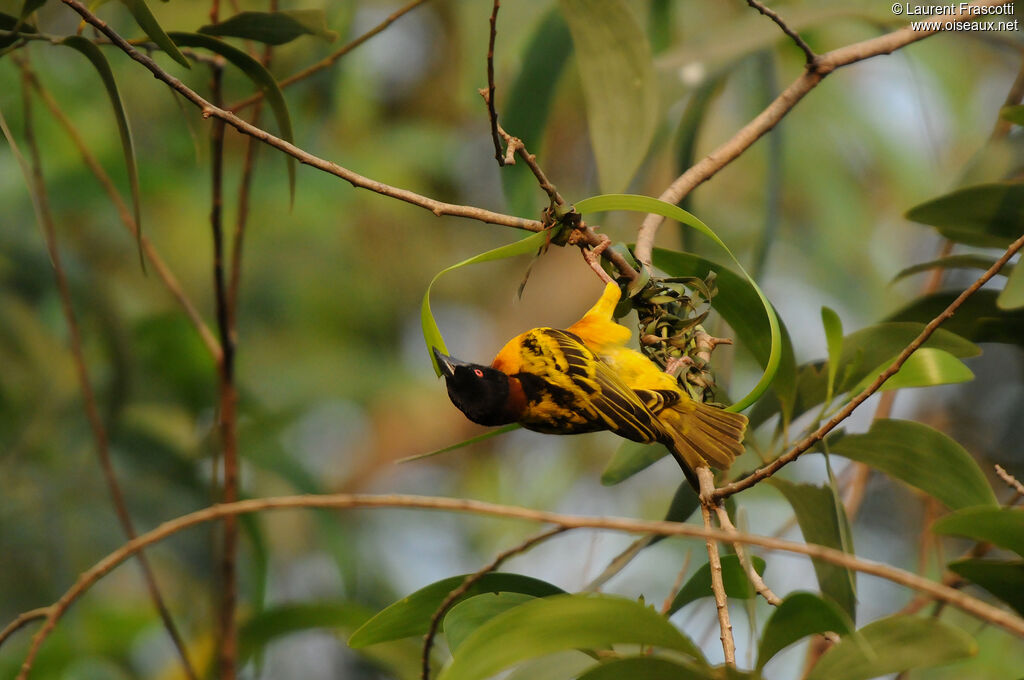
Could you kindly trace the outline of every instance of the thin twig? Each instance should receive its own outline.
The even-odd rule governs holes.
[[[801,37],[798,32],[789,27],[781,17],[775,12],[757,0],[746,0],[748,5],[756,10],[776,23],[783,32],[792,39],[805,55],[806,63],[809,68],[813,68],[816,62],[817,56],[807,43]]]
[[[729,614],[720,558],[717,542],[710,537],[705,540],[708,556],[712,591],[716,607],[725,662],[729,666],[735,666],[735,646]],[[695,469],[699,481],[701,512],[705,530],[711,530],[711,508],[715,506],[713,473],[706,465]]]
[[[672,587],[663,602],[660,612],[663,616],[667,616],[672,607],[672,604],[682,587],[685,576],[688,570],[691,559],[691,552],[688,550]]]
[[[30,610],[18,615],[15,619],[0,631],[0,647],[12,635],[20,629],[33,621],[44,619],[47,617],[50,611],[50,607],[41,607],[36,609]]]
[[[72,302],[71,289],[61,259],[53,216],[51,212],[42,169],[41,157],[33,126],[31,83],[26,65],[22,79],[24,114],[24,133],[31,163],[30,189],[35,197],[35,205],[53,270],[63,315],[68,328],[70,348],[87,420],[92,433],[98,460],[115,513],[124,533],[129,540],[134,539],[137,534],[111,459],[108,434],[100,414],[84,355],[80,329]],[[179,656],[182,666],[189,678],[195,680],[197,676],[188,658],[184,643],[157,584],[156,579],[148,560],[142,552],[137,558],[148,593]],[[14,141],[12,137],[9,141],[13,147]]]
[[[487,574],[494,571],[505,561],[509,558],[524,552],[541,542],[568,530],[568,527],[558,526],[530,537],[518,545],[499,553],[491,562],[473,574],[466,577],[462,583],[448,594],[432,615],[428,631],[424,636],[421,666],[421,680],[429,680],[431,649],[442,619],[450,608],[475,584]]]
[[[716,499],[722,499],[750,487],[773,474],[808,450],[845,419],[862,403],[881,388],[884,382],[897,373],[909,357],[922,346],[940,325],[954,314],[966,300],[976,292],[1004,266],[1024,245],[1024,234],[1010,245],[1001,257],[978,279],[966,289],[942,312],[928,323],[922,331],[870,385],[852,399],[827,422],[788,451],[767,465],[760,468],[745,478],[718,488],[715,492]]]
[[[486,99],[492,138],[495,150],[495,158],[500,166],[504,166],[507,162],[502,152],[498,129],[497,114],[494,103],[495,88],[494,75],[494,51],[496,39],[496,25],[498,12],[500,8],[500,0],[493,0],[493,6],[490,21],[489,40],[487,58],[487,70],[488,86]]]
[[[100,579],[139,551],[185,529],[228,516],[287,509],[413,508],[509,518],[551,524],[569,529],[587,528],[735,542],[762,547],[768,550],[792,552],[888,580],[930,595],[980,619],[1001,627],[1024,639],[1024,618],[926,578],[888,565],[863,559],[832,548],[743,533],[732,534],[720,529],[711,529],[678,522],[641,520],[612,517],[583,517],[466,499],[403,495],[333,494],[329,495],[306,495],[251,499],[211,506],[170,520],[126,543],[80,575],[76,582],[54,603],[44,624],[34,637],[18,678],[25,680],[41,647],[67,609]]]
[[[761,576],[756,570],[752,562],[747,555],[742,543],[732,542],[737,557],[749,580],[754,587],[756,592],[762,596],[771,606],[779,606],[782,601],[766,584]],[[731,521],[727,511],[721,503],[716,503],[714,507],[719,524],[724,530],[730,533],[739,533]]]
[[[1008,486],[1014,490],[1018,497],[1024,497],[1024,485],[1011,475],[1001,466],[997,464],[994,467],[996,473]],[[1016,500],[1015,498],[1014,501],[1010,503],[1012,505]]]
[[[278,82],[278,86],[283,89],[312,75],[331,66],[344,56],[387,28],[397,19],[427,1],[425,0],[414,0],[389,15],[386,19],[373,28],[340,48],[320,61]],[[261,100],[265,95],[260,91],[253,95],[228,107],[228,110],[235,113]]]
[[[611,560],[605,569],[601,573],[582,588],[582,592],[597,592],[613,577],[619,573],[643,550],[654,542],[656,535],[647,535],[639,538],[634,541],[624,550]]]
[[[731,138],[677,178],[658,198],[670,203],[676,203],[739,156],[762,136],[768,132],[809,92],[829,74],[838,68],[876,56],[887,54],[937,33],[942,30],[913,30],[910,25],[887,34],[843,47],[817,56],[814,69],[807,69],[766,108]],[[664,220],[663,216],[651,214],[645,218],[639,230],[635,252],[638,260],[649,266],[656,232]],[[984,0],[968,6],[966,10],[956,15],[940,17],[939,27],[949,23],[957,24],[971,18],[969,7],[1003,5],[1010,0]]]

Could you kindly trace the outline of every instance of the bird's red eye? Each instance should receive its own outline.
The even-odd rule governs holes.
[[[483,377],[483,371],[480,369],[474,369],[474,374],[478,377]]]

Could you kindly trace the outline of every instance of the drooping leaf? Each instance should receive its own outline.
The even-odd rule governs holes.
[[[959,629],[935,619],[897,615],[868,624],[859,631],[866,645],[851,637],[846,638],[825,653],[808,676],[806,680],[865,680],[906,670],[939,666],[977,653],[977,644],[969,635]]]
[[[997,505],[995,495],[977,464],[966,450],[946,435],[924,424],[904,420],[880,419],[874,421],[868,433],[845,436],[830,446],[832,453],[863,463],[886,473],[934,497],[953,510],[979,505]]]
[[[394,603],[377,614],[352,634],[348,641],[349,647],[358,648],[385,641],[426,634],[431,617],[447,596],[464,582],[466,576],[454,576],[431,584]],[[483,593],[510,592],[526,594],[541,598],[565,592],[552,584],[522,575],[496,572],[485,575],[470,588],[458,601]]]
[[[993,342],[1024,345],[1024,309],[1007,310],[1000,308],[997,302],[998,291],[984,289],[976,292],[961,305],[953,316],[944,322],[943,328],[973,342]],[[888,321],[911,321],[927,323],[944,311],[959,294],[955,291],[937,293],[920,297],[889,317]]]
[[[658,214],[673,219],[696,229],[713,240],[730,258],[756,293],[767,322],[770,347],[761,379],[747,395],[730,406],[726,410],[738,412],[753,404],[769,387],[779,371],[783,353],[783,338],[780,323],[773,307],[760,289],[721,239],[706,225],[695,216],[675,205],[646,196],[617,194],[592,197],[579,202],[575,207],[580,213],[601,212],[616,210]]]
[[[276,81],[264,65],[246,53],[214,37],[196,33],[172,32],[170,36],[179,46],[205,49],[221,56],[245,74],[262,93],[274,114],[281,138],[290,143],[294,141],[291,121],[288,109],[282,93]],[[286,156],[289,179],[290,199],[294,201],[296,163],[294,157]]]
[[[522,53],[522,64],[518,75],[508,91],[507,100],[497,102],[503,104],[500,122],[509,133],[523,140],[527,148],[535,155],[541,151],[545,127],[561,74],[572,50],[572,40],[561,12],[553,6],[542,18]],[[536,215],[540,199],[544,197],[533,174],[523,162],[503,168],[501,174],[503,188],[510,213],[518,215]]]
[[[270,12],[243,11],[219,23],[200,27],[199,33],[223,37],[233,37],[252,40],[271,45],[283,45],[305,35],[319,36],[330,43],[337,38],[337,33],[328,29],[324,9],[305,9],[303,10],[286,10]]]
[[[444,618],[443,628],[450,649],[454,655],[464,640],[484,623],[506,611],[536,598],[531,595],[513,592],[483,593],[464,600],[453,606]]]
[[[586,106],[588,126],[602,193],[624,192],[646,155],[655,131],[659,109],[657,87],[650,49],[645,32],[638,23],[626,0],[559,0],[572,38]]]
[[[1024,222],[1024,184],[1016,182],[996,182],[962,188],[918,205],[907,211],[906,218],[912,221],[935,227],[943,236],[957,242],[975,246],[1004,248],[1021,235]]]
[[[830,402],[834,392],[835,382],[843,345],[843,329],[841,320],[835,311],[827,307],[822,307],[821,312],[822,322],[825,335],[828,355],[828,365],[826,395],[826,403]]]
[[[160,49],[177,62],[187,68],[191,67],[189,62],[180,51],[173,40],[162,28],[149,9],[144,0],[120,0],[128,9],[139,26]]]
[[[36,28],[26,21],[29,14],[43,4],[37,0],[26,0],[19,18],[5,13],[0,13],[0,30],[27,33],[37,33]],[[0,37],[0,49],[13,44],[19,38],[15,35],[12,35],[4,37]]]
[[[892,282],[898,281],[914,274],[934,269],[975,269],[988,270],[995,262],[997,258],[974,254],[957,254],[913,265],[902,270],[893,277]],[[1013,268],[1010,264],[1003,268],[1002,273],[1008,274]]]
[[[433,286],[442,275],[466,265],[497,260],[520,255],[535,253],[551,239],[556,237],[561,228],[557,226],[548,231],[541,231],[515,242],[496,248],[466,259],[442,270],[435,275],[428,285],[421,306],[421,326],[428,353],[436,374],[440,377],[441,371],[432,352],[435,347],[447,355],[448,350],[431,311],[430,302],[430,293]]]
[[[646,444],[625,440],[620,444],[612,458],[602,473],[601,483],[608,486],[618,484],[666,456],[670,455],[668,450],[663,444]]]
[[[955,356],[941,349],[923,348],[916,351],[904,362],[899,371],[882,384],[880,391],[932,386],[965,382],[972,380],[974,376],[971,370]],[[858,394],[874,382],[881,373],[890,366],[894,358],[868,372],[860,382],[849,390],[852,394]]]
[[[717,670],[703,666],[690,666],[677,661],[651,656],[638,656],[611,660],[596,666],[579,676],[577,680],[717,680],[721,677]]]
[[[729,598],[742,599],[749,599],[754,597],[756,593],[736,555],[731,554],[721,556],[722,576],[726,594]],[[704,563],[686,582],[673,600],[667,614],[670,616],[689,603],[701,598],[712,596],[710,563]],[[757,574],[763,574],[766,564],[764,560],[757,556],[751,556],[751,560]]]
[[[992,543],[1004,549],[1011,550],[1024,558],[1024,508],[982,507],[968,507],[949,514],[933,523],[932,530],[940,534],[955,535]]]
[[[494,429],[451,445],[426,453],[406,457],[398,460],[397,463],[405,463],[430,457],[462,448],[508,432],[522,427],[517,423],[512,423]]]
[[[130,186],[140,261],[143,261],[141,236],[142,238],[141,204],[136,157],[131,132],[125,111],[112,71],[106,58],[100,49],[91,41],[81,36],[70,36],[61,40],[61,44],[72,48],[83,54],[98,72],[113,108],[119,133]]]
[[[46,0],[24,0],[20,16],[21,21],[23,22],[35,11],[45,5]]]
[[[1008,278],[1005,286],[1003,290],[999,295],[996,301],[997,306],[1001,309],[1008,310],[1014,310],[1024,307],[1024,267],[1019,266],[1009,272],[1005,272],[1008,267],[1004,267],[1003,272],[1008,273]]]
[[[649,645],[674,650],[692,657],[699,663],[704,663],[702,654],[695,645],[653,609],[628,599],[605,595],[572,595],[566,594],[539,599],[523,604],[495,617],[479,628],[463,642],[451,664],[441,672],[439,680],[483,680],[521,661],[568,649],[603,647],[616,643]]]
[[[847,522],[845,515],[839,516],[843,506],[837,503],[831,487],[821,487],[810,484],[798,484],[776,477],[768,482],[781,492],[793,508],[796,519],[806,542],[844,551],[842,523]],[[840,566],[811,558],[821,592],[837,604],[854,621],[856,613],[856,585],[855,574],[850,570]]]
[[[980,559],[962,559],[947,565],[950,570],[984,589],[1000,600],[1007,604],[1024,617],[1024,560],[1003,561]]]
[[[769,660],[786,647],[810,635],[828,632],[833,632],[843,636],[854,631],[853,619],[834,602],[811,592],[795,592],[789,594],[773,612],[764,627],[758,651],[757,669],[762,669]]]

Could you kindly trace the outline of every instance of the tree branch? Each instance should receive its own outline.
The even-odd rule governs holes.
[[[727,595],[725,591],[720,557],[717,542],[708,536],[705,541],[709,562],[709,566],[712,591],[716,607],[720,631],[720,637],[726,665],[735,667],[735,646],[727,603]],[[700,490],[700,505],[704,528],[709,531],[712,527],[711,520],[711,508],[715,506],[713,472],[705,465],[696,469]]]
[[[709,179],[740,155],[762,136],[768,132],[809,92],[829,74],[838,68],[872,57],[887,54],[941,31],[915,31],[908,26],[888,34],[849,45],[818,56],[812,69],[808,69],[789,86],[765,109],[731,138],[689,169],[673,182],[658,198],[670,203],[677,203],[695,188]],[[664,220],[663,216],[650,214],[644,220],[639,230],[635,252],[638,260],[649,266],[656,232]],[[952,16],[943,16],[942,20],[957,23],[969,19],[971,14],[962,13]],[[971,6],[989,6],[1006,4],[1009,0],[984,0]]]
[[[783,32],[792,39],[795,44],[804,52],[807,66],[812,69],[815,67],[817,56],[810,47],[795,30],[789,27],[781,17],[775,12],[757,0],[746,0],[748,5],[756,10],[776,23]]]

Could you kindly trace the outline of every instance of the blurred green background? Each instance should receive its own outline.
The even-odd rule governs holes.
[[[292,208],[281,155],[265,147],[258,152],[237,326],[243,495],[349,491],[459,496],[581,514],[661,518],[680,479],[674,463],[666,459],[617,487],[601,487],[600,472],[620,441],[606,433],[559,439],[520,431],[436,458],[399,465],[397,459],[446,446],[481,432],[452,407],[433,373],[420,335],[419,304],[430,277],[452,263],[522,236],[512,229],[431,214],[302,166]],[[974,176],[1001,177],[1014,137],[977,162],[1022,61],[1020,34],[962,34],[937,36],[888,56],[853,65],[825,79],[772,133],[689,197],[687,207],[713,227],[757,276],[789,327],[800,362],[824,356],[819,308],[837,309],[848,332],[882,319],[919,293],[924,274],[890,285],[899,269],[934,257],[941,241],[932,230],[903,220],[903,211]],[[157,275],[141,272],[132,238],[61,128],[36,100],[35,121],[58,237],[120,480],[139,530],[209,504],[216,398],[214,362]],[[6,147],[0,159],[0,622],[54,600],[87,568],[124,541],[108,500],[78,389],[52,273],[22,174]],[[285,90],[299,147],[377,180],[444,200],[537,218],[544,193],[509,191],[493,158],[486,111],[476,89],[486,86],[488,2],[431,0],[325,71]],[[476,569],[535,529],[518,522],[410,511],[380,510],[336,513],[286,511],[256,516],[243,531],[242,617],[290,603],[338,603],[350,623],[276,638],[244,677],[369,678],[415,675],[416,642],[370,658],[348,651],[342,638],[363,617],[432,580]],[[649,35],[662,88],[658,132],[630,191],[657,196],[681,170],[731,136],[801,72],[803,55],[768,21],[739,2],[647,1],[633,7]],[[212,327],[209,122],[119,51],[107,48],[137,144],[144,230]],[[434,310],[453,354],[485,363],[513,334],[534,326],[571,324],[602,288],[576,250],[555,248],[535,262],[521,301],[515,293],[530,263],[527,257],[467,267],[445,277],[434,290]],[[37,678],[174,678],[180,671],[134,564],[111,574],[70,612],[36,664]],[[555,79],[555,94],[542,133],[524,140],[570,202],[599,193],[575,62],[523,79],[523,63],[560,46],[529,44],[554,2],[526,0],[502,5],[495,62],[498,111],[505,112],[517,82],[522,110]],[[1023,473],[1016,418],[1024,408],[1019,348],[987,344],[968,385],[900,394],[895,414],[915,417],[951,434],[983,461]],[[79,54],[42,42],[21,50],[126,196],[128,187],[116,125],[96,72]],[[206,526],[175,536],[149,551],[161,585],[198,661],[208,660],[215,613],[212,529]],[[876,476],[853,529],[859,555],[917,569],[923,506],[908,489]],[[887,2],[778,2],[778,8],[819,52],[871,37],[896,26]],[[506,565],[573,591],[584,587],[630,539],[626,536],[580,531],[557,539]],[[400,7],[396,3],[334,1],[322,5],[337,43],[306,36],[275,50],[271,71],[281,78],[321,58]],[[606,589],[661,602],[688,550],[699,565],[700,545],[666,541],[646,552]],[[1003,678],[1024,666],[1021,646],[1002,631],[987,629],[971,677]],[[741,520],[758,533],[783,529],[791,513],[776,492],[761,488],[741,498]],[[24,115],[19,71],[9,54],[0,60],[0,108],[20,141]],[[860,579],[861,619],[868,621],[898,609],[911,595],[889,584]],[[208,21],[208,3],[177,0],[151,7],[165,29],[193,31]],[[760,374],[740,347],[717,352],[719,381],[737,395]],[[812,571],[806,561],[783,557],[766,574],[776,593],[806,587]],[[233,226],[244,139],[227,130],[226,224]],[[713,608],[707,603],[674,620],[714,654]],[[40,29],[55,35],[75,32],[78,16],[52,1],[38,13]],[[13,677],[34,628],[28,627],[0,649],[0,676]],[[208,89],[210,71],[198,63],[188,72],[160,53],[156,61],[201,93]],[[708,245],[667,224],[658,244],[718,256]],[[606,215],[601,229],[615,240],[632,241],[638,215]],[[140,36],[125,7],[111,2],[99,14],[125,36]],[[791,467],[790,478],[821,480],[821,461],[811,458]],[[249,95],[250,82],[228,68],[227,101]],[[801,647],[768,667],[789,678],[803,661]],[[748,647],[743,616],[735,617],[741,659]],[[910,677],[962,678],[955,666]],[[868,425],[871,405],[855,416],[851,430]],[[970,273],[949,277],[950,288],[972,281]],[[689,116],[697,97],[706,97],[706,111]]]

